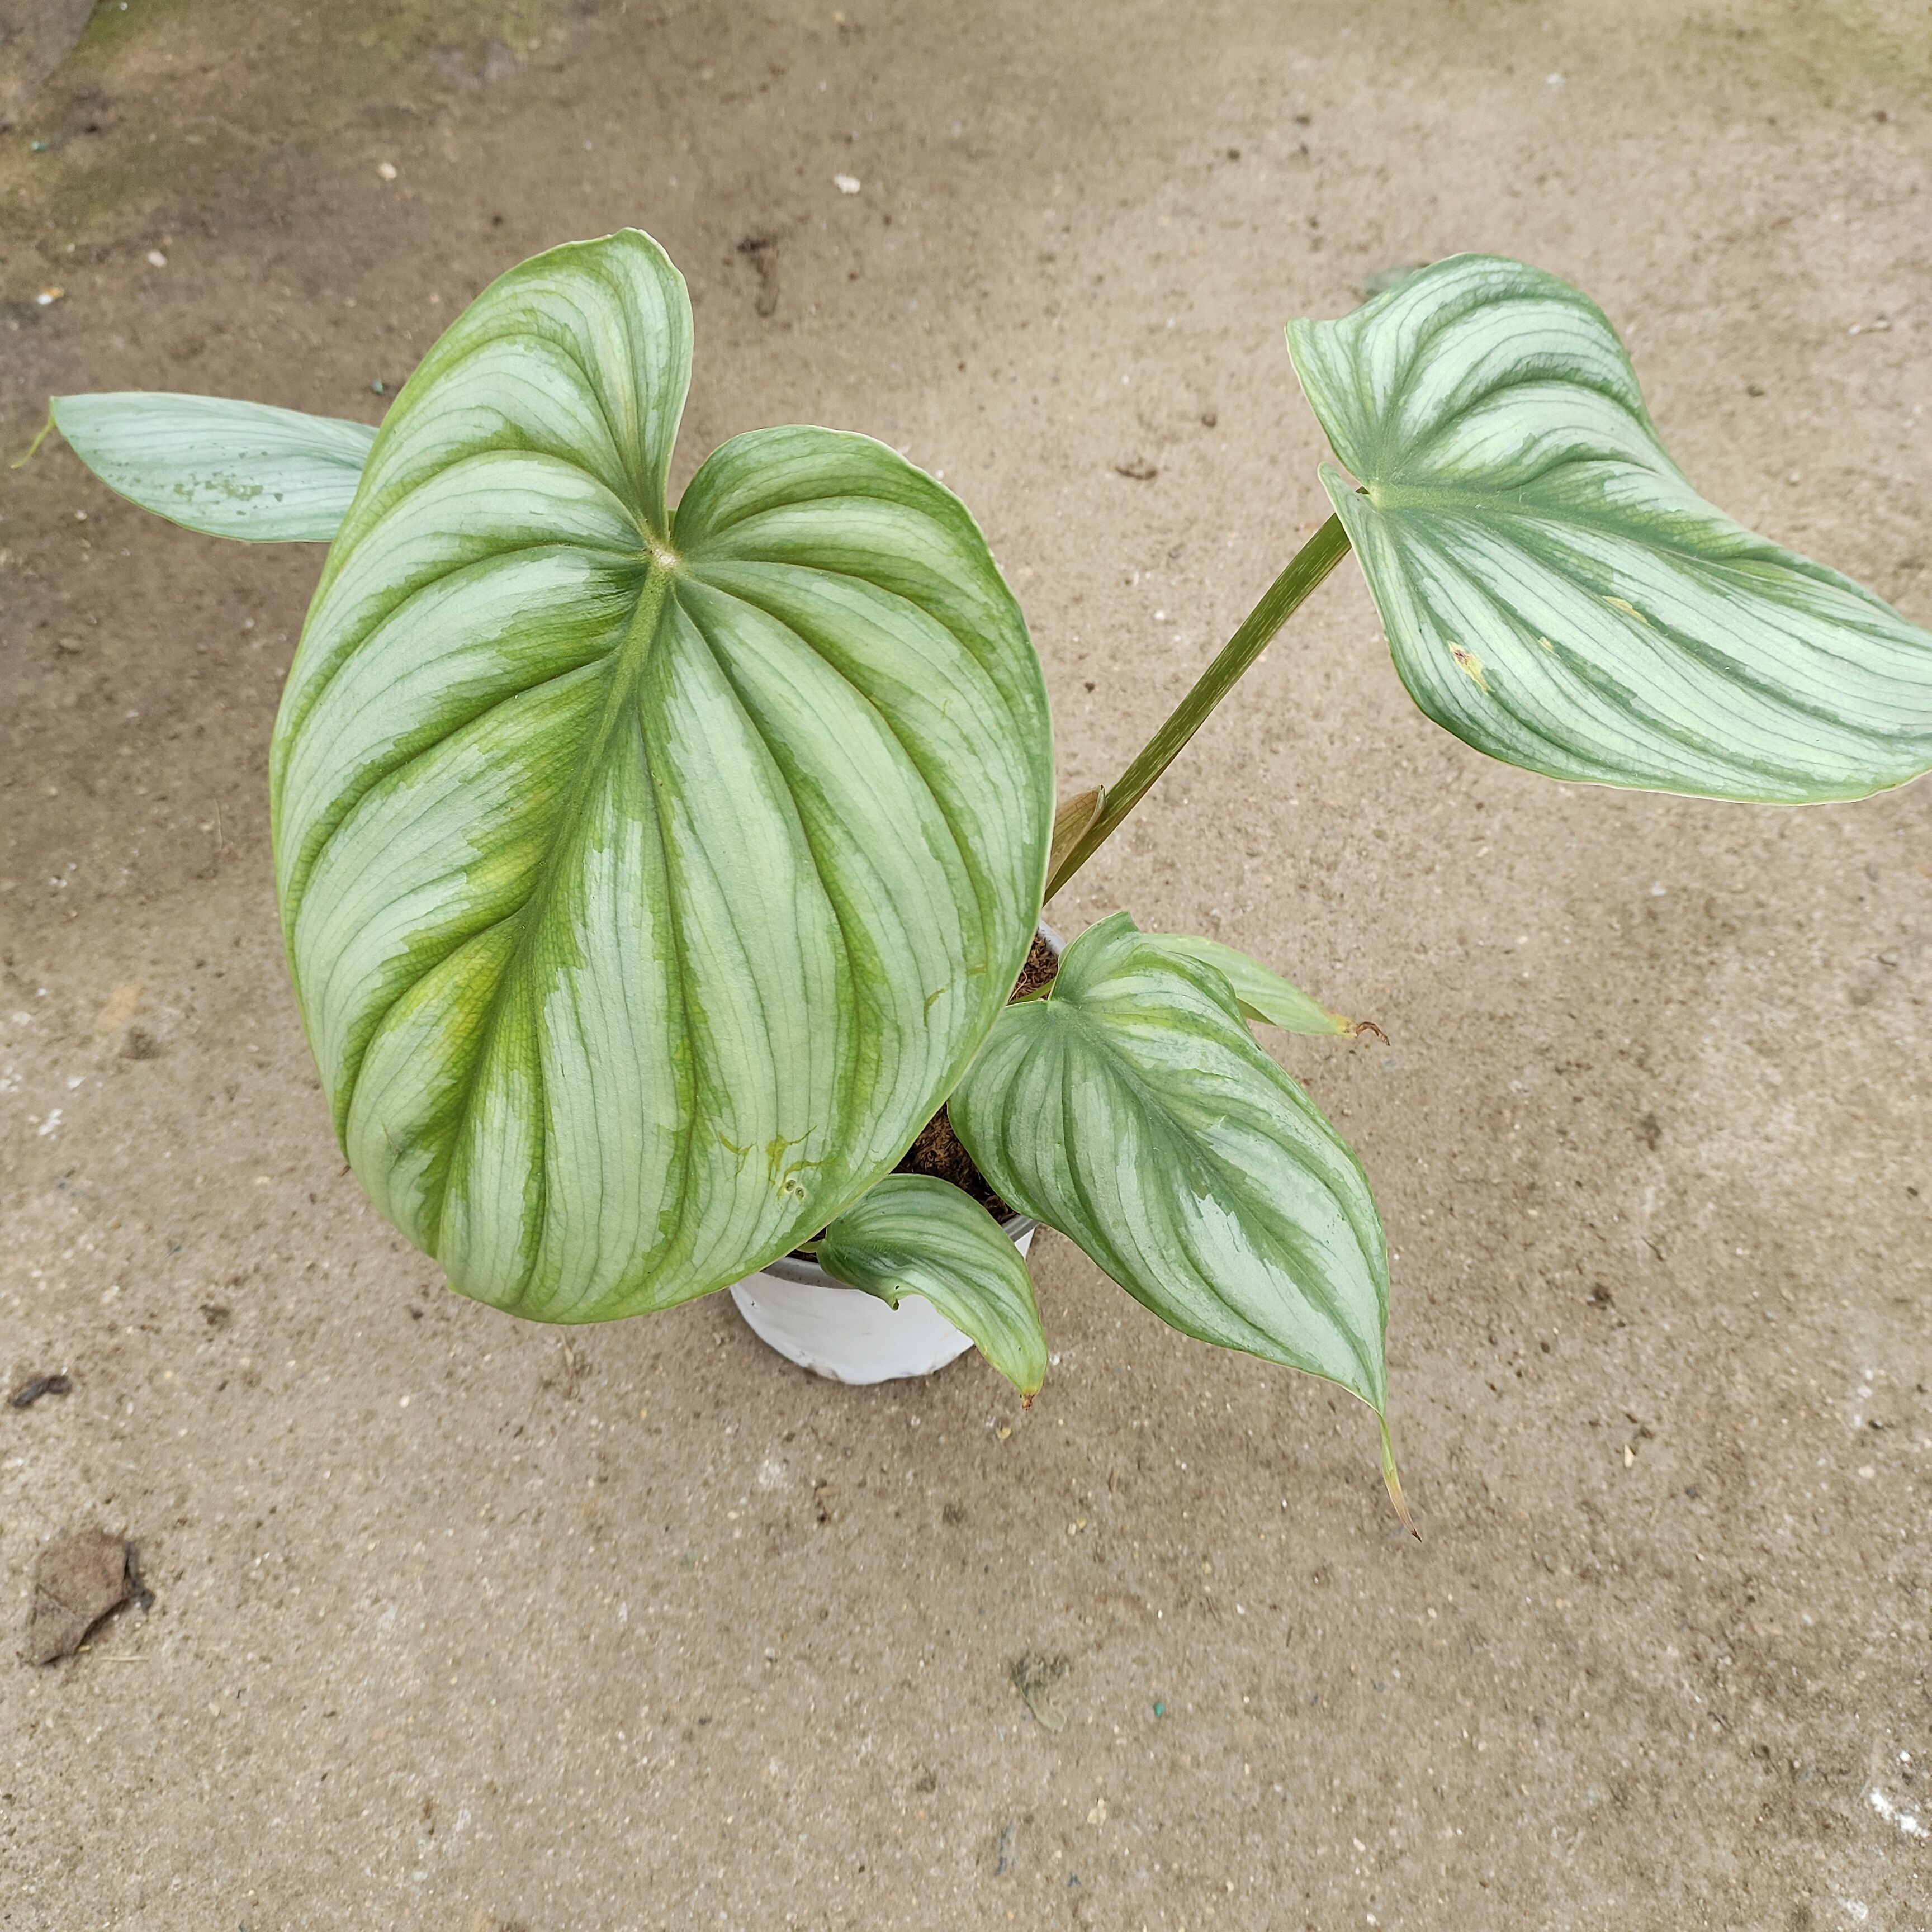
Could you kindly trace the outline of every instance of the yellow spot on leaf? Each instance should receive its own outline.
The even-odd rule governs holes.
[[[1626,600],[1614,596],[1606,596],[1603,600],[1609,606],[1622,612],[1641,623],[1648,624],[1648,621],[1641,612]]]
[[[1555,647],[1547,638],[1539,635],[1536,640],[1538,646],[1545,651],[1553,654]]]
[[[1452,642],[1448,645],[1451,656],[1458,666],[1486,693],[1489,691],[1481,662],[1476,656],[1460,644]]]
[[[773,1137],[765,1146],[769,1181],[775,1186],[785,1192],[802,1192],[796,1189],[793,1177],[805,1163],[795,1162],[786,1166],[786,1156],[791,1146],[802,1144],[806,1136],[789,1137],[781,1135]]]

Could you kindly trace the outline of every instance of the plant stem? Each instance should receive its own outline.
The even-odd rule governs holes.
[[[1289,617],[1348,552],[1349,541],[1338,518],[1331,514],[1285,568],[1174,712],[1104,796],[1101,811],[1052,872],[1045,896],[1049,900],[1068,883],[1138,802]]]

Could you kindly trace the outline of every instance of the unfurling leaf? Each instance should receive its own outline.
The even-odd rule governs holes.
[[[838,1216],[892,1167],[985,1036],[1026,956],[1040,901],[1052,805],[1044,680],[1020,614],[967,512],[945,489],[875,441],[812,428],[756,430],[713,452],[672,512],[665,483],[688,380],[692,320],[683,280],[649,237],[630,231],[536,256],[488,288],[430,351],[388,414],[329,559],[286,686],[270,758],[275,871],[296,992],[344,1148],[374,1202],[468,1294],[542,1319],[597,1320],[678,1303],[742,1278]]]
[[[1216,968],[1230,984],[1245,1019],[1300,1034],[1354,1036],[1373,1023],[1355,1022],[1324,1007],[1304,992],[1248,956],[1217,940],[1195,935],[1154,934],[1143,935],[1148,944],[1172,956],[1195,958]]]
[[[1048,1362],[1046,1344],[1028,1270],[1012,1241],[985,1208],[950,1184],[928,1175],[890,1174],[828,1226],[817,1250],[820,1266],[840,1282],[878,1296],[896,1308],[904,1293],[920,1295],[975,1343],[982,1354],[1029,1401],[1042,1386]]]
[[[1053,822],[1048,863],[1048,879],[1056,877],[1062,862],[1100,814],[1105,802],[1105,790],[1097,788],[1067,800],[1059,806]]]
[[[1172,950],[1118,914],[1100,922],[1068,946],[1048,998],[1007,1006],[948,1106],[952,1125],[988,1181],[1013,1206],[1069,1236],[1126,1291],[1184,1333],[1304,1369],[1340,1384],[1381,1412],[1384,1406],[1387,1275],[1384,1240],[1366,1183],[1352,1154],[1300,1089],[1253,1040],[1228,981],[1213,965]]]
[[[1463,255],[1433,264],[1341,320],[1291,323],[1288,340],[1298,377],[1336,455],[1363,488],[1324,467],[1324,480],[1368,580],[1402,677],[1424,712],[1472,746],[1507,762],[1557,777],[1723,797],[1790,802],[1861,796],[1932,768],[1932,636],[1850,580],[1752,533],[1697,496],[1658,441],[1622,344],[1595,305],[1556,277],[1502,258]]]
[[[135,392],[85,394],[53,398],[52,424],[82,461],[108,488],[167,519],[204,534],[262,542],[327,542],[332,538],[352,502],[376,430],[363,423],[230,399],[182,394]]]

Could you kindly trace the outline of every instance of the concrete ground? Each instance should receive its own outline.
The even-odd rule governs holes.
[[[1413,710],[1346,564],[1052,915],[1070,931],[1111,910],[1235,941],[1391,1039],[1284,1050],[1364,1158],[1390,1231],[1393,1414],[1424,1543],[1402,1536],[1381,1492],[1370,1419],[1316,1383],[1170,1335],[1055,1236],[1036,1250],[1055,1369],[1030,1414],[972,1357],[926,1382],[857,1391],[810,1379],[762,1348],[722,1298],[594,1332],[542,1330],[459,1300],[365,1208],[334,1148],[281,968],[266,845],[265,747],[318,554],[222,546],[135,512],[50,446],[0,492],[0,1376],[69,1372],[72,1391],[0,1416],[0,1927],[607,1931],[651,1928],[1918,1928],[1932,1924],[1928,1049],[1932,788],[1799,812],[1565,788],[1482,760]],[[437,330],[497,271],[539,247],[634,222],[660,237],[692,282],[699,355],[679,474],[740,428],[802,419],[871,430],[945,477],[987,527],[1048,665],[1066,793],[1114,775],[1325,508],[1281,324],[1346,310],[1377,271],[1464,248],[1520,254],[1589,290],[1626,334],[1666,441],[1716,502],[1932,618],[1928,44],[1920,0],[1180,4],[648,4],[104,0],[81,43],[0,143],[0,429],[24,447],[52,392],[138,386],[213,391],[373,419]],[[154,1595],[57,1665],[20,1661],[38,1552],[86,1526],[134,1538]],[[1066,1664],[1043,1726],[1010,1681],[1025,1654]]]

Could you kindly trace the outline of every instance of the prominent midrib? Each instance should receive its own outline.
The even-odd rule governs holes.
[[[611,652],[608,688],[594,730],[554,814],[544,851],[523,903],[511,916],[519,922],[515,941],[490,997],[488,1014],[464,1079],[452,1132],[452,1154],[466,1122],[482,1069],[488,1062],[508,986],[526,968],[542,908],[554,890],[563,852],[571,842],[591,791],[598,782],[610,741],[633,702],[662,620],[676,560],[653,543],[649,551],[646,578],[623,641]],[[436,1228],[430,1252],[440,1252],[448,1200],[447,1168],[436,1207]]]
[[[548,891],[565,834],[574,823],[609,746],[634,696],[662,618],[676,560],[653,544],[649,552],[645,580],[625,638],[610,654],[610,684],[591,740],[557,809],[554,826],[526,905]]]

